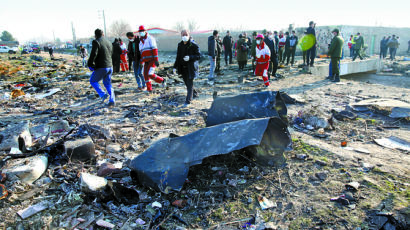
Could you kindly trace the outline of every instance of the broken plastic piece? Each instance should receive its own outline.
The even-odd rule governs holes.
[[[48,208],[48,204],[46,202],[43,202],[36,204],[28,207],[28,208],[18,211],[17,214],[23,219],[25,219],[31,216]]]
[[[271,201],[264,197],[258,197],[258,200],[262,210],[263,210],[275,207],[277,206],[276,203]]]
[[[3,184],[0,184],[0,200],[6,198],[8,196],[8,192],[6,188]]]

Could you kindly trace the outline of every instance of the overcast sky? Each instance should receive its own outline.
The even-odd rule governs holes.
[[[305,26],[312,20],[316,22],[318,26],[323,25],[348,25],[410,27],[410,0],[341,0],[337,1],[323,0],[258,0],[254,1],[228,0],[181,1],[163,0],[152,0],[148,1],[134,0],[117,1],[113,0],[72,0],[68,1],[48,0],[1,0],[0,9],[0,31],[7,30],[16,38],[22,42],[35,39],[46,40],[53,40],[53,30],[56,38],[64,40],[72,39],[71,21],[74,26],[77,38],[88,37],[92,36],[96,27],[103,28],[103,20],[101,16],[101,10],[105,11],[107,30],[112,22],[116,20],[123,20],[128,22],[135,31],[141,23],[148,27],[157,26],[171,30],[179,20],[185,22],[190,19],[196,21],[200,29],[207,30],[216,28],[221,29],[269,29],[276,30],[284,28],[293,23],[296,27]]]

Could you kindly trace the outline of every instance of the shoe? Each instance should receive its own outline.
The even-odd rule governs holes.
[[[330,81],[334,80],[334,76],[329,76],[325,78],[328,80],[332,80]]]
[[[207,83],[207,84],[212,86],[213,84],[214,86],[214,79],[209,79]]]
[[[335,78],[331,81],[334,82],[340,82],[340,76],[339,75],[335,75]]]
[[[314,67],[314,64],[310,64],[310,67]]]
[[[107,103],[107,107],[114,107],[115,106],[115,102],[111,101]]]
[[[165,88],[167,84],[166,83],[166,79],[164,78],[162,82],[162,87]]]
[[[189,106],[191,104],[186,102],[181,106],[181,108],[185,108]]]
[[[106,94],[101,98],[102,102],[100,103],[104,103],[105,101],[108,97],[108,95]]]

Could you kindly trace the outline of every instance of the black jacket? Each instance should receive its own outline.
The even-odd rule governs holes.
[[[199,62],[201,55],[199,47],[197,44],[190,40],[186,45],[182,40],[178,45],[177,52],[177,56],[174,64],[174,68],[177,69],[178,74],[182,74],[182,69],[185,65],[188,69],[189,78],[191,79],[195,78],[199,76]],[[182,59],[186,56],[189,56],[189,60],[190,61],[186,62]]]
[[[226,35],[223,40],[223,44],[225,48],[225,50],[230,51],[232,50],[234,42],[232,36],[230,36]]]
[[[115,42],[113,43],[112,44],[113,49],[112,58],[114,58],[119,59],[121,54],[122,54],[122,52],[121,47],[119,42]]]
[[[307,34],[311,34],[316,37],[315,33],[315,29],[311,27],[308,27],[306,33]],[[316,45],[316,40],[315,43]]]
[[[135,36],[133,42],[130,41],[128,45],[128,57],[130,61],[134,61],[138,63],[140,63],[139,62],[141,58],[141,54],[139,49],[139,45],[140,41],[139,37]],[[134,43],[135,48],[134,50],[133,45]]]
[[[208,55],[214,58],[217,54],[217,48],[216,41],[213,35],[209,37],[208,38]]]
[[[92,48],[89,59],[88,60],[88,67],[99,68],[105,68],[112,67],[112,45],[108,40],[103,37],[93,40],[92,44]]]
[[[269,47],[271,54],[271,60],[277,57],[275,45],[275,41],[273,40],[271,40],[267,37],[265,37],[264,41],[267,46]]]

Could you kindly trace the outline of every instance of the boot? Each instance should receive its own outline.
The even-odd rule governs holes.
[[[328,80],[333,81],[335,79],[335,75],[332,75],[325,78]]]
[[[340,78],[339,74],[336,74],[334,80],[331,81],[333,82],[340,82]]]

